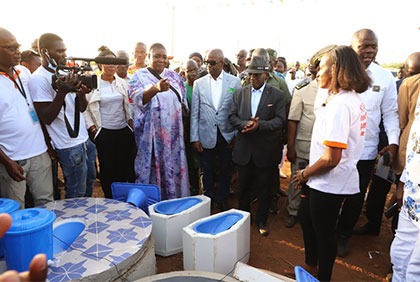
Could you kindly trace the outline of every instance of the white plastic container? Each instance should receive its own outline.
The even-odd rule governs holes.
[[[155,240],[155,254],[162,256],[167,256],[182,252],[182,228],[199,219],[210,215],[210,198],[203,195],[195,196],[163,201],[149,206],[149,215],[152,221],[152,235]]]
[[[236,262],[240,261],[244,263],[248,263],[250,251],[250,213],[240,210],[232,209],[196,221],[189,225],[183,228],[183,256],[184,270],[188,270],[205,271],[221,273],[226,275],[232,273]]]

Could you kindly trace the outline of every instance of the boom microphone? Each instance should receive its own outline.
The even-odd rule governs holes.
[[[93,61],[98,64],[117,65],[125,65],[128,63],[126,59],[122,58],[118,58],[102,56],[97,56],[99,57],[91,58],[71,57],[67,57],[66,60],[77,61],[86,61],[88,62]]]

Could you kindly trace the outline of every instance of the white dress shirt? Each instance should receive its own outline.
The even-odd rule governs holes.
[[[210,78],[210,82],[211,92],[212,96],[213,104],[216,110],[218,109],[220,100],[222,95],[223,75],[223,71],[222,71],[215,81],[211,75],[208,77]]]
[[[372,81],[370,87],[360,96],[367,110],[367,127],[364,148],[361,158],[361,160],[372,160],[376,158],[378,153],[377,148],[379,141],[379,134],[380,130],[379,125],[382,117],[389,144],[399,144],[399,137],[400,133],[399,124],[396,83],[391,73],[375,63],[371,63],[366,70]]]
[[[256,89],[252,88],[251,97],[251,109],[252,117],[256,118],[256,114],[261,97],[265,87],[266,83],[264,83],[263,86],[258,89]]]

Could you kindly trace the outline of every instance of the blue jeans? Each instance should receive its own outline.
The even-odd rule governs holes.
[[[57,154],[59,162],[63,172],[66,192],[65,198],[69,198],[84,197],[86,192],[87,175],[88,171],[87,160],[87,147],[86,142],[70,148],[62,149],[56,149]]]
[[[85,197],[90,197],[92,196],[93,188],[94,183],[96,179],[96,159],[97,153],[95,144],[88,139],[86,143],[87,153],[87,177],[86,188]]]

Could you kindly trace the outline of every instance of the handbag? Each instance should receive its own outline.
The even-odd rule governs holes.
[[[188,109],[186,107],[182,101],[181,96],[177,90],[171,85],[169,85],[170,89],[175,93],[181,105],[182,111],[182,116],[183,118],[187,118],[189,113]],[[146,69],[158,79],[161,80],[162,78],[156,71],[149,67]]]

